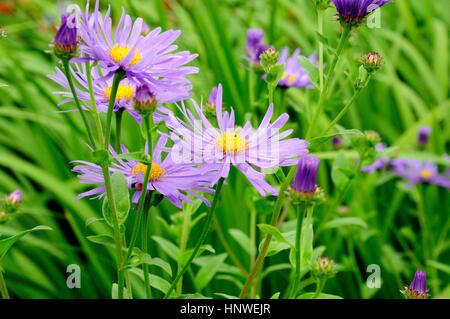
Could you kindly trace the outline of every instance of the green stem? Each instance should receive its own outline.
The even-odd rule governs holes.
[[[359,95],[362,90],[361,88],[357,88],[352,96],[345,106],[344,106],[338,114],[327,127],[320,135],[321,136],[325,135],[331,128],[333,128],[336,123],[343,117],[354,102]]]
[[[121,133],[122,121],[124,109],[122,108],[120,108],[116,113],[115,111],[116,121],[116,139],[115,148],[116,152],[121,153],[120,149],[121,141]]]
[[[256,249],[257,245],[256,232],[256,210],[252,204],[252,206],[250,212],[250,240],[251,244],[250,251],[250,268],[251,270],[254,266],[256,258]],[[254,286],[252,286],[252,288],[250,292],[250,297],[253,298],[255,291]]]
[[[144,208],[147,194],[147,190],[150,177],[151,169],[151,162],[147,166],[142,187],[142,191],[139,199],[137,211],[137,215],[134,222],[131,235],[130,243],[126,257],[126,263],[131,256],[136,242],[138,230],[140,224],[144,213]],[[148,119],[149,115],[145,115],[143,119],[144,127],[146,131],[147,139],[149,147],[149,154],[151,159],[152,152],[151,147],[152,143],[151,133],[150,120]]]
[[[2,299],[10,299],[10,297],[6,284],[3,274],[2,269],[0,269],[0,292]]]
[[[95,97],[93,88],[92,75],[91,73],[92,67],[90,62],[86,62],[86,67],[87,79],[90,97],[93,113],[94,113],[94,117],[96,128],[98,135],[98,140],[100,146],[102,144],[101,143],[103,135],[103,130],[99,114]]]
[[[109,98],[109,102],[107,114],[106,127],[104,146],[105,149],[108,149],[110,143],[111,135],[111,129],[112,115],[114,110],[114,106],[119,85],[120,81],[124,78],[124,72],[120,70],[118,70],[115,74],[113,80],[110,97]]]
[[[320,94],[322,95],[323,90],[324,86],[324,72],[323,68],[324,56],[324,47],[322,41],[319,40],[319,86]],[[322,10],[318,10],[318,32],[322,37],[323,35],[323,12]]]
[[[144,220],[142,224],[142,230],[141,234],[142,238],[142,249],[144,253],[148,253],[148,230],[149,216],[150,210],[146,212],[144,216]],[[143,266],[144,279],[146,296],[147,299],[151,299],[152,295],[151,288],[149,280],[149,268],[148,264],[144,263]]]
[[[186,250],[189,237],[190,226],[191,222],[191,213],[192,213],[191,209],[185,209],[183,212],[183,223],[181,236],[180,241],[180,255],[184,254]],[[177,290],[178,294],[181,294],[182,290],[182,286],[183,280],[181,279],[178,283],[177,287],[176,291]]]
[[[190,257],[183,267],[178,273],[174,281],[173,281],[164,298],[165,299],[169,298],[171,295],[178,282],[187,270],[192,262],[196,256],[206,238],[211,225],[212,220],[214,216],[214,212],[218,201],[219,196],[224,180],[223,178],[220,178],[216,186],[214,198],[201,234],[200,238],[195,247]]]
[[[272,104],[273,104],[274,89],[274,85],[270,83],[268,83],[268,93],[269,101],[269,105]]]
[[[316,111],[311,122],[310,122],[306,136],[307,140],[311,136],[312,130],[317,124],[320,115],[323,109],[323,105],[329,86],[332,77],[333,77],[337,63],[338,62],[343,49],[344,48],[350,34],[351,27],[345,27],[341,36],[336,52],[332,61],[322,90],[320,95],[319,100]]]
[[[302,213],[301,206],[303,205],[297,205],[297,221],[296,226],[295,249],[295,278],[294,283],[292,287],[290,299],[295,299],[298,289],[300,283],[301,275],[300,262],[301,258],[300,243],[301,234],[302,222]]]
[[[75,87],[73,82],[72,75],[70,71],[69,62],[67,59],[64,59],[63,61],[62,59],[64,71],[72,94],[74,99],[75,104],[82,118],[84,124],[86,128],[89,140],[91,144],[94,148],[95,150],[96,146],[95,141],[92,134],[91,129],[88,122],[85,114],[83,110],[80,102],[77,95]]]
[[[255,276],[265,257],[267,253],[272,236],[271,234],[267,234],[266,236],[259,254],[247,278],[246,282],[243,287],[239,297],[241,299],[246,296],[247,292],[251,285]],[[279,217],[284,201],[285,197],[285,193],[288,187],[291,183],[295,175],[297,170],[297,166],[292,166],[286,178],[282,184],[279,191],[279,195],[275,204],[271,220],[271,225],[276,227]]]
[[[312,299],[316,299],[321,293],[325,285],[326,281],[326,279],[318,279],[317,285],[316,286],[316,290],[313,296],[312,295]]]
[[[117,261],[118,283],[118,295],[119,299],[123,299],[124,273],[123,275],[124,267],[124,261],[122,251],[122,240],[120,231],[120,227],[118,219],[117,209],[114,197],[110,175],[108,165],[102,167],[108,203],[110,204],[113,219],[114,237],[116,245]]]

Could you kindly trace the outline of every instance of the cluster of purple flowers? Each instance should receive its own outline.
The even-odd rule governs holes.
[[[433,184],[445,188],[450,189],[450,177],[448,173],[440,174],[437,164],[430,160],[423,160],[412,158],[405,158],[401,157],[392,159],[387,156],[383,153],[386,148],[385,143],[380,143],[375,146],[376,150],[380,155],[374,162],[360,169],[364,172],[371,173],[380,170],[388,169],[395,175],[403,178],[408,181],[408,186],[412,187],[417,184],[423,183],[428,184]],[[421,146],[425,146],[428,142],[431,131],[430,127],[421,127],[418,131],[417,143]]]
[[[64,16],[54,44],[56,50],[72,45],[79,48],[79,56],[72,50],[70,72],[75,84],[75,92],[86,111],[92,109],[91,103],[93,99],[99,112],[108,112],[113,85],[113,77],[116,72],[123,72],[124,78],[119,82],[114,103],[114,111],[125,110],[141,124],[142,109],[151,105],[155,123],[163,122],[170,130],[169,134],[160,137],[151,154],[151,166],[141,162],[122,159],[117,153],[128,153],[127,148],[122,145],[120,150],[109,148],[111,163],[108,168],[111,173],[118,171],[122,173],[133,193],[132,202],[137,203],[143,190],[144,175],[149,170],[149,181],[146,191],[157,191],[178,207],[196,197],[209,204],[203,193],[214,193],[213,187],[220,178],[227,179],[231,165],[238,168],[262,196],[279,194],[266,180],[264,170],[280,166],[294,166],[302,155],[306,155],[308,142],[297,138],[287,138],[293,130],[281,131],[290,116],[283,114],[272,122],[274,107],[270,105],[260,125],[254,128],[248,121],[243,127],[236,125],[234,110],[225,111],[222,102],[222,85],[213,89],[205,110],[194,101],[194,112],[185,107],[183,100],[191,96],[192,86],[186,75],[198,72],[196,67],[185,66],[197,56],[186,51],[174,52],[177,48],[173,43],[180,35],[180,31],[161,32],[160,27],[150,31],[140,17],[133,21],[124,11],[114,31],[109,7],[105,15],[99,12],[99,0],[92,13],[86,6],[86,12],[82,15],[79,28],[67,24],[69,19]],[[81,193],[78,197],[101,198],[105,196],[105,182],[101,165],[84,161],[75,161],[74,170],[82,183],[96,186],[91,190]],[[287,48],[279,61],[287,64],[285,80],[287,86],[310,87],[307,75],[297,62],[298,50],[288,59]],[[270,46],[262,43],[263,31],[254,29],[249,31],[247,47],[250,63],[258,63],[261,53]],[[57,67],[56,74],[49,77],[64,89],[55,93],[65,97],[61,104],[72,102],[71,83],[64,72]],[[181,101],[179,107],[184,117],[178,117],[162,104]],[[217,128],[206,117],[212,112],[217,122]],[[92,69],[86,66],[94,60]],[[172,147],[167,146],[170,137]]]

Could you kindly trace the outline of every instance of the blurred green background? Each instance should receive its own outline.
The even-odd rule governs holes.
[[[24,205],[11,221],[0,226],[0,235],[10,235],[39,224],[49,225],[54,231],[33,233],[20,241],[3,261],[6,281],[12,296],[22,298],[109,298],[115,274],[114,252],[110,247],[89,241],[86,237],[109,233],[109,229],[102,223],[85,224],[89,218],[102,216],[99,202],[73,199],[83,189],[71,171],[71,160],[90,158],[79,116],[75,113],[59,113],[59,97],[51,94],[58,88],[47,78],[58,63],[50,47],[62,8],[69,3],[44,0],[5,0],[0,3],[0,193],[6,194],[18,188],[24,191]],[[324,207],[315,212],[315,228],[322,228],[315,238],[315,247],[326,246],[325,254],[340,264],[340,273],[328,282],[324,291],[347,298],[400,298],[400,289],[410,281],[416,268],[425,268],[429,274],[431,294],[435,297],[450,298],[450,198],[448,190],[426,185],[418,193],[404,189],[397,180],[383,174],[358,174],[332,214],[326,216]],[[357,100],[354,106],[340,123],[347,128],[377,131],[388,145],[397,146],[400,153],[417,152],[416,137],[418,127],[426,124],[433,128],[432,141],[426,150],[420,153],[422,157],[441,160],[441,155],[450,152],[449,47],[450,0],[396,0],[382,9],[380,29],[360,28],[353,34],[337,71],[338,77],[332,85],[332,97],[326,101],[326,113],[331,117],[351,94],[359,57],[365,52],[376,50],[384,57],[385,65]],[[317,51],[316,16],[311,2],[306,0],[186,0],[111,1],[113,17],[118,19],[123,6],[130,15],[143,17],[151,29],[157,26],[183,30],[177,43],[181,49],[198,53],[199,57],[192,63],[200,68],[200,73],[190,77],[194,85],[194,97],[206,99],[213,85],[223,83],[225,104],[234,106],[241,120],[249,116],[249,72],[244,59],[247,28],[262,27],[266,33],[266,41],[281,50],[286,44],[292,49],[299,47],[306,56]],[[262,235],[250,230],[253,223],[268,222],[274,198],[261,200],[242,175],[234,174],[225,188],[217,211],[216,226],[208,241],[216,250],[216,256],[232,251],[215,271],[204,288],[195,289],[195,275],[207,260],[199,258],[185,281],[185,291],[217,298],[217,293],[237,296],[243,283],[248,269]],[[182,223],[182,213],[164,201],[151,215],[151,254],[170,262],[175,272],[174,247],[178,250]],[[285,291],[290,279],[288,253],[284,251],[267,259],[254,296],[269,297],[276,293]],[[356,153],[349,147],[339,152],[324,144],[315,151],[322,160],[319,181],[331,201],[342,198],[336,187],[337,179],[332,173],[338,165],[351,165]],[[289,89],[284,97],[291,119],[289,124],[302,138],[318,94],[313,91]],[[432,259],[423,259],[422,234],[418,219],[418,207],[425,211],[431,232]],[[332,7],[325,16],[325,33],[332,47],[336,45],[341,28]],[[131,149],[139,149],[140,131],[131,118],[125,118],[124,141]],[[82,271],[81,289],[68,289],[66,283],[66,269],[69,264],[79,264]],[[380,264],[383,284],[380,289],[369,289],[366,284],[368,264]],[[336,227],[321,227],[336,216],[358,218],[358,223]],[[296,228],[294,211],[286,210],[287,222],[281,227],[285,232]],[[170,276],[160,268],[152,267],[152,272],[170,282]],[[200,227],[195,224],[188,245],[193,245]],[[136,273],[136,295],[143,296],[143,288]],[[257,103],[262,111],[266,106],[264,92]],[[316,125],[325,127],[330,118],[324,115]],[[194,213],[193,218],[205,212],[206,207],[200,206]],[[305,279],[304,290],[311,291],[314,285]],[[328,52],[324,63],[331,63]],[[102,7],[106,9],[107,1],[102,1]]]

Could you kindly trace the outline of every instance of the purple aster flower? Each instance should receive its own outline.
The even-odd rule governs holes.
[[[246,48],[248,55],[248,59],[251,64],[256,65],[260,65],[260,56],[265,50],[269,48],[269,46],[263,43],[262,40],[264,36],[264,31],[261,29],[249,29],[247,33],[247,39]]]
[[[57,31],[54,40],[54,49],[57,56],[63,58],[70,58],[77,50],[78,43],[77,36],[77,19],[75,14],[70,15],[64,14],[61,17],[61,25]]]
[[[314,88],[307,73],[304,69],[299,63],[298,58],[300,54],[300,50],[298,49],[295,50],[291,57],[288,57],[289,50],[286,46],[281,53],[279,64],[285,64],[285,70],[282,75],[277,85],[282,88],[294,87],[301,88]],[[310,63],[316,63],[316,55],[314,54],[309,57]]]
[[[189,97],[192,86],[190,81],[185,76],[199,71],[196,67],[184,66],[198,56],[186,51],[173,53],[178,47],[172,43],[180,36],[181,32],[171,30],[161,33],[161,29],[157,28],[144,35],[145,27],[143,20],[139,18],[133,23],[131,17],[123,12],[118,25],[113,33],[112,22],[109,7],[104,17],[98,10],[99,4],[97,0],[93,14],[89,12],[89,5],[87,5],[85,14],[82,19],[82,24],[79,31],[82,42],[79,49],[86,56],[81,60],[96,60],[102,68],[106,70],[105,77],[109,78],[119,69],[124,71],[127,78],[132,81],[148,85],[151,90],[157,94],[161,92],[169,92],[183,99]]]
[[[200,166],[192,164],[186,164],[175,163],[172,158],[170,149],[166,147],[167,137],[162,135],[159,140],[153,151],[152,162],[147,190],[151,191],[155,190],[161,194],[177,207],[182,207],[182,202],[193,202],[189,195],[202,200],[205,204],[209,205],[209,202],[202,193],[215,193],[211,186],[217,173],[208,166]],[[110,146],[110,152],[114,160],[110,168],[110,172],[119,171],[125,176],[130,190],[134,191],[132,198],[132,203],[137,203],[141,195],[145,174],[147,169],[147,165],[133,160],[122,160],[115,151]],[[74,167],[73,171],[77,173],[81,183],[93,185],[98,185],[93,189],[78,195],[78,198],[86,197],[97,198],[102,198],[105,194],[104,180],[101,167],[93,163],[82,161],[74,161],[78,164]],[[127,148],[121,145],[122,154],[128,154]],[[162,153],[168,153],[164,158]]]
[[[426,275],[425,271],[417,270],[411,283],[407,288],[406,286],[403,292],[406,297],[412,299],[427,299],[429,290],[427,288],[426,279]]]
[[[409,181],[409,186],[411,187],[419,183],[423,183],[434,184],[445,188],[450,189],[450,179],[439,174],[438,168],[436,164],[430,161],[422,161],[414,159],[399,158],[392,161],[391,163],[393,170],[396,175],[404,178]]]
[[[231,164],[237,167],[249,180],[263,197],[266,193],[276,195],[277,191],[265,181],[265,175],[262,169],[284,166],[291,166],[297,164],[298,158],[307,153],[308,142],[297,138],[285,139],[291,134],[293,130],[280,131],[289,118],[288,114],[283,114],[271,124],[274,105],[270,105],[261,123],[257,129],[253,128],[249,121],[242,127],[236,127],[234,110],[222,112],[222,85],[218,86],[215,104],[218,128],[214,127],[208,120],[200,106],[194,100],[195,115],[183,105],[179,108],[186,120],[178,119],[172,111],[161,107],[157,110],[166,117],[166,125],[172,132],[171,136],[175,143],[174,149],[178,149],[179,162],[207,163],[213,167],[217,167],[219,173],[216,179],[228,177]]]
[[[93,91],[98,110],[100,112],[107,112],[112,86],[113,79],[111,78],[107,79],[102,76],[105,70],[93,68],[91,74],[93,85]],[[121,108],[127,110],[133,118],[140,122],[140,115],[136,113],[133,107],[133,100],[135,96],[137,83],[129,79],[125,79],[120,82],[116,96],[114,112]],[[91,97],[90,98],[89,87],[87,77],[87,71],[84,64],[73,63],[70,67],[73,79],[75,80],[76,86],[76,90],[79,100],[90,105]],[[67,78],[63,72],[58,68],[56,68],[56,74],[52,75],[49,75],[49,78],[61,86],[64,90],[53,93],[67,97],[58,105],[62,105],[73,101],[73,97],[69,85]]]
[[[341,22],[348,24],[355,25],[359,24],[367,15],[373,11],[391,1],[389,0],[332,0],[336,7],[340,18]]]
[[[427,126],[423,126],[419,128],[418,133],[418,144],[421,146],[425,146],[427,143],[428,145],[430,135],[432,131],[431,127]]]
[[[293,182],[291,186],[293,190],[300,193],[304,193],[311,194],[315,192],[317,188],[316,182],[317,178],[318,169],[320,161],[318,157],[306,155],[301,157],[298,163],[298,167],[296,175]]]

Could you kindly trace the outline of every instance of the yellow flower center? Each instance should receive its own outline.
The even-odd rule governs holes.
[[[158,180],[164,175],[165,171],[161,166],[155,163],[152,163],[152,167],[151,165],[149,180],[153,182]],[[145,176],[146,171],[148,166],[145,164],[139,163],[133,167],[133,172],[131,173],[135,176],[136,176],[141,173]]]
[[[246,140],[242,137],[235,133],[230,132],[226,132],[219,136],[217,140],[217,145],[219,149],[223,152],[227,154],[236,154],[241,153],[246,151],[248,147],[248,144]]]
[[[288,83],[292,84],[293,83],[297,80],[296,79],[295,75],[291,74],[288,74],[285,70],[282,75],[281,79],[284,80],[287,78],[288,79]]]
[[[131,49],[129,45],[122,47],[117,44],[115,44],[110,50],[109,54],[110,54],[111,59],[115,61],[117,63],[121,63],[129,53]],[[133,60],[132,58],[131,62],[127,65],[129,66],[133,66],[140,62],[142,58],[142,57],[141,53],[140,55],[137,49],[134,52]]]
[[[430,179],[432,175],[432,172],[431,171],[427,169],[423,169],[421,172],[421,177],[426,180]]]
[[[135,91],[133,87],[128,84],[119,84],[118,89],[116,95],[116,101],[120,101],[122,99],[130,100],[134,97],[135,93]],[[112,87],[110,84],[104,91],[104,96],[109,100],[111,95]]]

